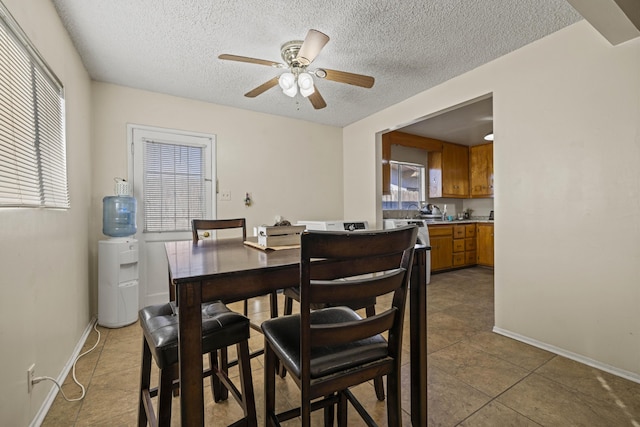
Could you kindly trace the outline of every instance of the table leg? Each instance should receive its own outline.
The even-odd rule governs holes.
[[[427,425],[427,331],[426,310],[427,294],[426,273],[426,251],[416,251],[414,255],[414,264],[412,268],[412,277],[410,289],[410,357],[411,366],[411,421],[413,427],[423,427]]]
[[[202,299],[200,282],[194,283],[185,283],[177,286],[177,297],[179,321],[179,367],[180,387],[181,421],[183,427],[204,426],[204,407],[202,374],[203,370],[202,349],[202,324],[201,303]]]

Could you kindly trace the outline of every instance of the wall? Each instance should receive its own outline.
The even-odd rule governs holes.
[[[640,73],[640,38],[613,47],[584,20],[343,129],[345,177],[345,215],[379,221],[381,188],[379,132],[398,127],[447,108],[492,92],[494,103],[495,228],[495,324],[498,331],[640,381],[640,240]]]
[[[97,241],[104,238],[102,234],[102,197],[113,194],[113,178],[128,176],[127,149],[127,123],[215,134],[217,145],[217,173],[219,189],[231,191],[232,201],[217,201],[217,214],[218,218],[246,217],[249,235],[255,226],[264,224],[273,225],[277,214],[294,223],[299,220],[341,219],[343,212],[342,142],[339,128],[201,102],[109,84],[93,82],[93,91],[93,195],[91,207],[91,231],[90,242],[92,289],[92,314],[97,311],[96,285],[97,281]],[[246,208],[243,201],[246,192],[251,194],[253,204]]]
[[[16,209],[0,209],[0,270],[2,274],[0,289],[4,302],[0,315],[0,376],[2,383],[0,394],[0,426],[27,426],[42,406],[47,394],[55,386],[50,382],[43,382],[36,385],[31,395],[27,393],[26,371],[32,363],[36,364],[36,375],[58,377],[90,321],[88,274],[88,219],[91,185],[90,165],[91,161],[90,128],[90,80],[51,3],[39,0],[2,0],[65,87],[66,111],[66,150],[71,210]]]

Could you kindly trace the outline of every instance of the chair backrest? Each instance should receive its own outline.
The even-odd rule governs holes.
[[[388,331],[388,351],[393,358],[401,352],[402,328],[406,299],[418,229],[414,225],[390,230],[354,232],[333,232],[307,231],[301,235],[301,278],[300,282],[301,354],[309,354],[312,347],[338,345],[367,338]],[[353,299],[373,298],[392,293],[392,302],[388,308],[374,316],[346,324],[316,325],[311,324],[311,307],[315,304],[348,305]]]
[[[242,228],[242,235],[243,241],[246,240],[246,222],[245,218],[239,218],[235,219],[217,219],[213,220],[203,219],[192,219],[192,229],[193,243],[197,244],[199,237],[198,230],[218,230],[225,229]]]

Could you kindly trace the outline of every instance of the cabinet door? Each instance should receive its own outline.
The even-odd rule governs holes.
[[[447,236],[436,236],[430,237],[431,251],[431,270],[433,271],[441,269],[452,268],[452,235]]]
[[[429,179],[428,190],[429,198],[439,198],[443,196],[442,191],[443,186],[442,181],[442,152],[430,152],[428,155],[428,175]]]
[[[494,267],[494,225],[487,223],[477,223],[477,245],[476,245],[477,261],[478,265]]]
[[[468,147],[455,144],[443,144],[442,166],[442,189],[443,197],[468,197],[469,177],[469,154]]]
[[[493,197],[493,143],[470,147],[470,193],[471,197]]]

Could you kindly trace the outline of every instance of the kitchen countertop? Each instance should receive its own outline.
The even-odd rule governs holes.
[[[432,221],[428,221],[426,225],[449,225],[462,224],[483,223],[494,223],[494,220],[490,220],[486,218],[478,218],[476,219],[472,218],[472,219],[444,221],[440,220]]]

